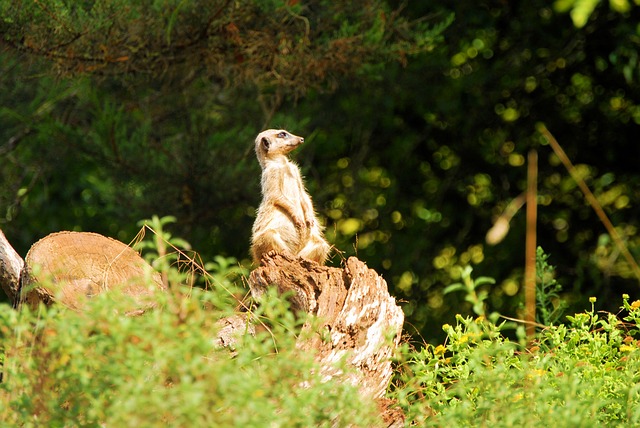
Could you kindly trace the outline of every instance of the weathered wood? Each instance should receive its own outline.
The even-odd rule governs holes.
[[[24,268],[24,261],[9,243],[1,229],[0,231],[0,286],[9,298],[11,302],[15,302],[19,292],[20,282],[20,277]]]
[[[400,339],[404,317],[402,310],[389,294],[385,280],[361,261],[354,257],[348,259],[343,268],[326,267],[305,259],[279,254],[270,253],[262,259],[263,265],[252,272],[248,281],[254,298],[260,298],[270,286],[276,287],[280,293],[293,292],[291,303],[293,309],[315,315],[321,320],[323,332],[298,344],[302,349],[316,350],[318,360],[323,368],[323,374],[328,378],[338,377],[358,386],[362,394],[374,398],[383,397],[392,375],[391,356]],[[343,374],[337,367],[337,363],[344,359],[353,370]]]
[[[98,234],[85,232],[60,232],[51,234],[34,244],[29,251],[25,260],[28,270],[28,284],[24,285],[21,300],[32,305],[42,302],[47,303],[56,302],[73,309],[81,309],[87,299],[106,291],[116,289],[133,299],[134,303],[131,314],[139,314],[140,310],[148,309],[156,305],[154,294],[163,288],[160,276],[131,248],[121,242]]]
[[[386,398],[380,398],[376,400],[377,402],[378,408],[383,421],[387,428],[401,428],[405,427],[405,421],[406,419],[404,413],[394,400]]]
[[[213,342],[215,346],[222,348],[228,348],[234,353],[237,340],[247,333],[255,337],[256,331],[255,326],[248,313],[241,313],[235,315],[223,318],[216,322],[216,326],[218,329],[216,333],[216,337]]]

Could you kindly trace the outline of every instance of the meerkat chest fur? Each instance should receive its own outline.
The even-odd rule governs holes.
[[[284,158],[277,161],[267,161],[263,169],[261,183],[263,199],[263,203],[273,204],[280,209],[284,209],[282,202],[288,201],[292,209],[294,209],[296,215],[303,216],[304,212],[303,203],[310,199],[304,187],[303,180],[297,165],[288,159]]]

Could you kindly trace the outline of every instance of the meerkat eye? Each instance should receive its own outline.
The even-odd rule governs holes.
[[[277,134],[277,137],[280,138],[287,138],[288,134],[289,133],[283,132],[281,132]]]
[[[261,141],[261,143],[264,149],[268,149],[270,145],[269,140],[267,138],[263,138]]]

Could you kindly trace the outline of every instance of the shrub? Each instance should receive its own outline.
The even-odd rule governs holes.
[[[569,324],[550,327],[543,330],[536,341],[527,347],[522,334],[517,342],[504,337],[503,330],[511,325],[505,323],[498,325],[483,318],[457,317],[457,325],[444,325],[447,338],[444,344],[411,351],[407,345],[399,355],[399,372],[392,396],[397,398],[411,420],[423,426],[546,426],[564,427],[595,426],[637,426],[640,422],[640,337],[640,302],[628,303],[628,296],[624,296],[623,309],[627,313],[622,320],[613,314],[599,314],[593,310],[567,317]]]
[[[6,306],[0,309],[0,331],[6,355],[4,378],[0,391],[0,418],[6,425],[30,427],[41,426],[242,426],[331,426],[335,421],[356,426],[376,425],[371,404],[362,402],[353,387],[320,379],[311,356],[298,351],[295,346],[296,322],[283,302],[273,296],[263,306],[262,314],[277,317],[267,331],[240,341],[233,358],[227,349],[216,349],[212,342],[216,331],[215,321],[224,313],[220,310],[204,309],[219,306],[215,291],[206,292],[192,289],[190,298],[168,294],[161,303],[163,307],[136,318],[119,315],[119,305],[110,295],[95,299],[87,312],[73,312],[57,306],[17,312]]]

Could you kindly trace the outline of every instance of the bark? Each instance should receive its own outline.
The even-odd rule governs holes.
[[[221,348],[225,347],[230,349],[233,355],[235,352],[235,346],[241,336],[248,334],[255,336],[256,330],[249,314],[243,313],[220,319],[216,322],[217,330],[217,335],[213,342],[216,346]]]
[[[327,378],[339,377],[359,387],[362,394],[374,398],[383,397],[392,375],[391,356],[400,339],[404,317],[402,310],[388,292],[387,284],[383,278],[355,257],[350,257],[342,268],[325,267],[311,261],[291,256],[271,253],[262,259],[263,265],[252,272],[248,281],[254,298],[260,298],[270,286],[276,286],[279,293],[292,292],[291,305],[294,310],[307,312],[321,319],[322,331],[297,344],[303,349],[314,350]],[[337,367],[337,363],[344,358],[352,369],[343,374]],[[303,333],[300,337],[310,337]]]
[[[11,302],[15,302],[19,292],[20,284],[20,279],[24,266],[24,261],[9,243],[2,231],[0,229],[0,285],[2,289],[7,295]]]

